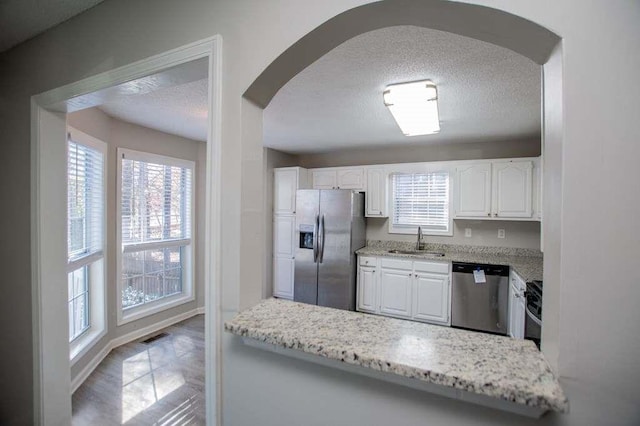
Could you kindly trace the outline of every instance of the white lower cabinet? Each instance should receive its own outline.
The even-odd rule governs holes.
[[[293,300],[294,293],[294,276],[295,260],[291,257],[279,256],[275,256],[274,265],[274,289],[273,294],[277,297]]]
[[[413,313],[413,319],[446,324],[449,320],[449,308],[448,304],[449,300],[448,290],[449,286],[449,275],[421,273],[415,273],[414,278]]]
[[[392,269],[381,267],[380,272],[380,313],[396,317],[407,318],[411,318],[412,280],[412,274],[411,269],[406,270]]]
[[[446,262],[428,262],[404,260],[392,258],[384,258],[360,257],[358,273],[358,300],[357,307],[359,311],[425,322],[449,325],[450,321],[450,284],[449,276],[450,264]]]
[[[525,319],[526,299],[524,293],[526,289],[526,282],[518,275],[512,271],[510,276],[509,299],[509,335],[513,338],[520,339],[524,339],[525,329]]]
[[[376,269],[373,267],[360,266],[358,273],[358,303],[357,307],[359,311],[372,313],[376,313],[378,304],[377,301],[377,290]]]
[[[295,265],[295,229],[296,217],[292,215],[276,215],[274,218],[274,238],[273,257],[274,261],[273,282],[273,296],[293,300],[294,269]]]

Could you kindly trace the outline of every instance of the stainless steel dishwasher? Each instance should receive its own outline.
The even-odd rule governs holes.
[[[509,270],[508,266],[452,262],[452,304],[451,309],[452,321],[451,325],[455,327],[506,335],[508,330],[508,310]]]

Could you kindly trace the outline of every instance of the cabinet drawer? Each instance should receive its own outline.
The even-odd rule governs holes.
[[[380,261],[381,267],[384,268],[399,269],[411,271],[413,262],[410,260],[403,260],[386,258],[382,258]]]
[[[373,257],[363,257],[359,256],[359,265],[364,266],[372,267],[376,267],[377,261],[376,263],[377,258]]]
[[[417,272],[428,272],[442,274],[449,274],[449,262],[435,262],[415,261],[414,264],[414,270]]]

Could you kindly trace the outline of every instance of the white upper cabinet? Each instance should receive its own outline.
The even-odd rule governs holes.
[[[533,165],[531,161],[510,161],[506,162],[493,162],[493,199],[492,201],[494,217],[507,217],[511,218],[516,217],[531,218],[533,214],[532,209],[532,191]]]
[[[318,169],[312,171],[313,189],[340,189],[365,190],[365,176],[364,167],[344,167],[346,168]]]
[[[350,168],[346,169],[341,169],[337,170],[337,183],[338,189],[344,189],[363,190],[365,187],[365,177],[364,168]]]
[[[455,198],[456,204],[454,217],[491,217],[491,163],[480,163],[460,166],[456,167],[456,185]]]
[[[335,170],[314,170],[312,173],[313,189],[337,189],[337,175]]]
[[[380,167],[369,167],[366,172],[367,181],[366,184],[367,191],[365,196],[366,200],[366,217],[387,217],[387,176],[384,168]]]
[[[533,208],[537,201],[534,202],[534,192],[536,197],[540,196],[539,187],[534,188],[534,160],[499,160],[489,162],[472,163],[456,167],[456,176],[454,198],[454,218],[460,219],[467,218],[479,218],[503,220],[526,220],[539,219],[539,215],[534,215]]]
[[[296,193],[297,189],[308,188],[307,177],[307,170],[299,167],[282,168],[274,169],[274,214],[295,214]]]

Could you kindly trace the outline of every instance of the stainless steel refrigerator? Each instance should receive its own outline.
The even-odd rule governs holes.
[[[298,190],[296,200],[296,245],[294,287],[294,301],[348,310],[355,310],[356,292],[356,258],[355,251],[365,245],[364,194],[346,190]]]

